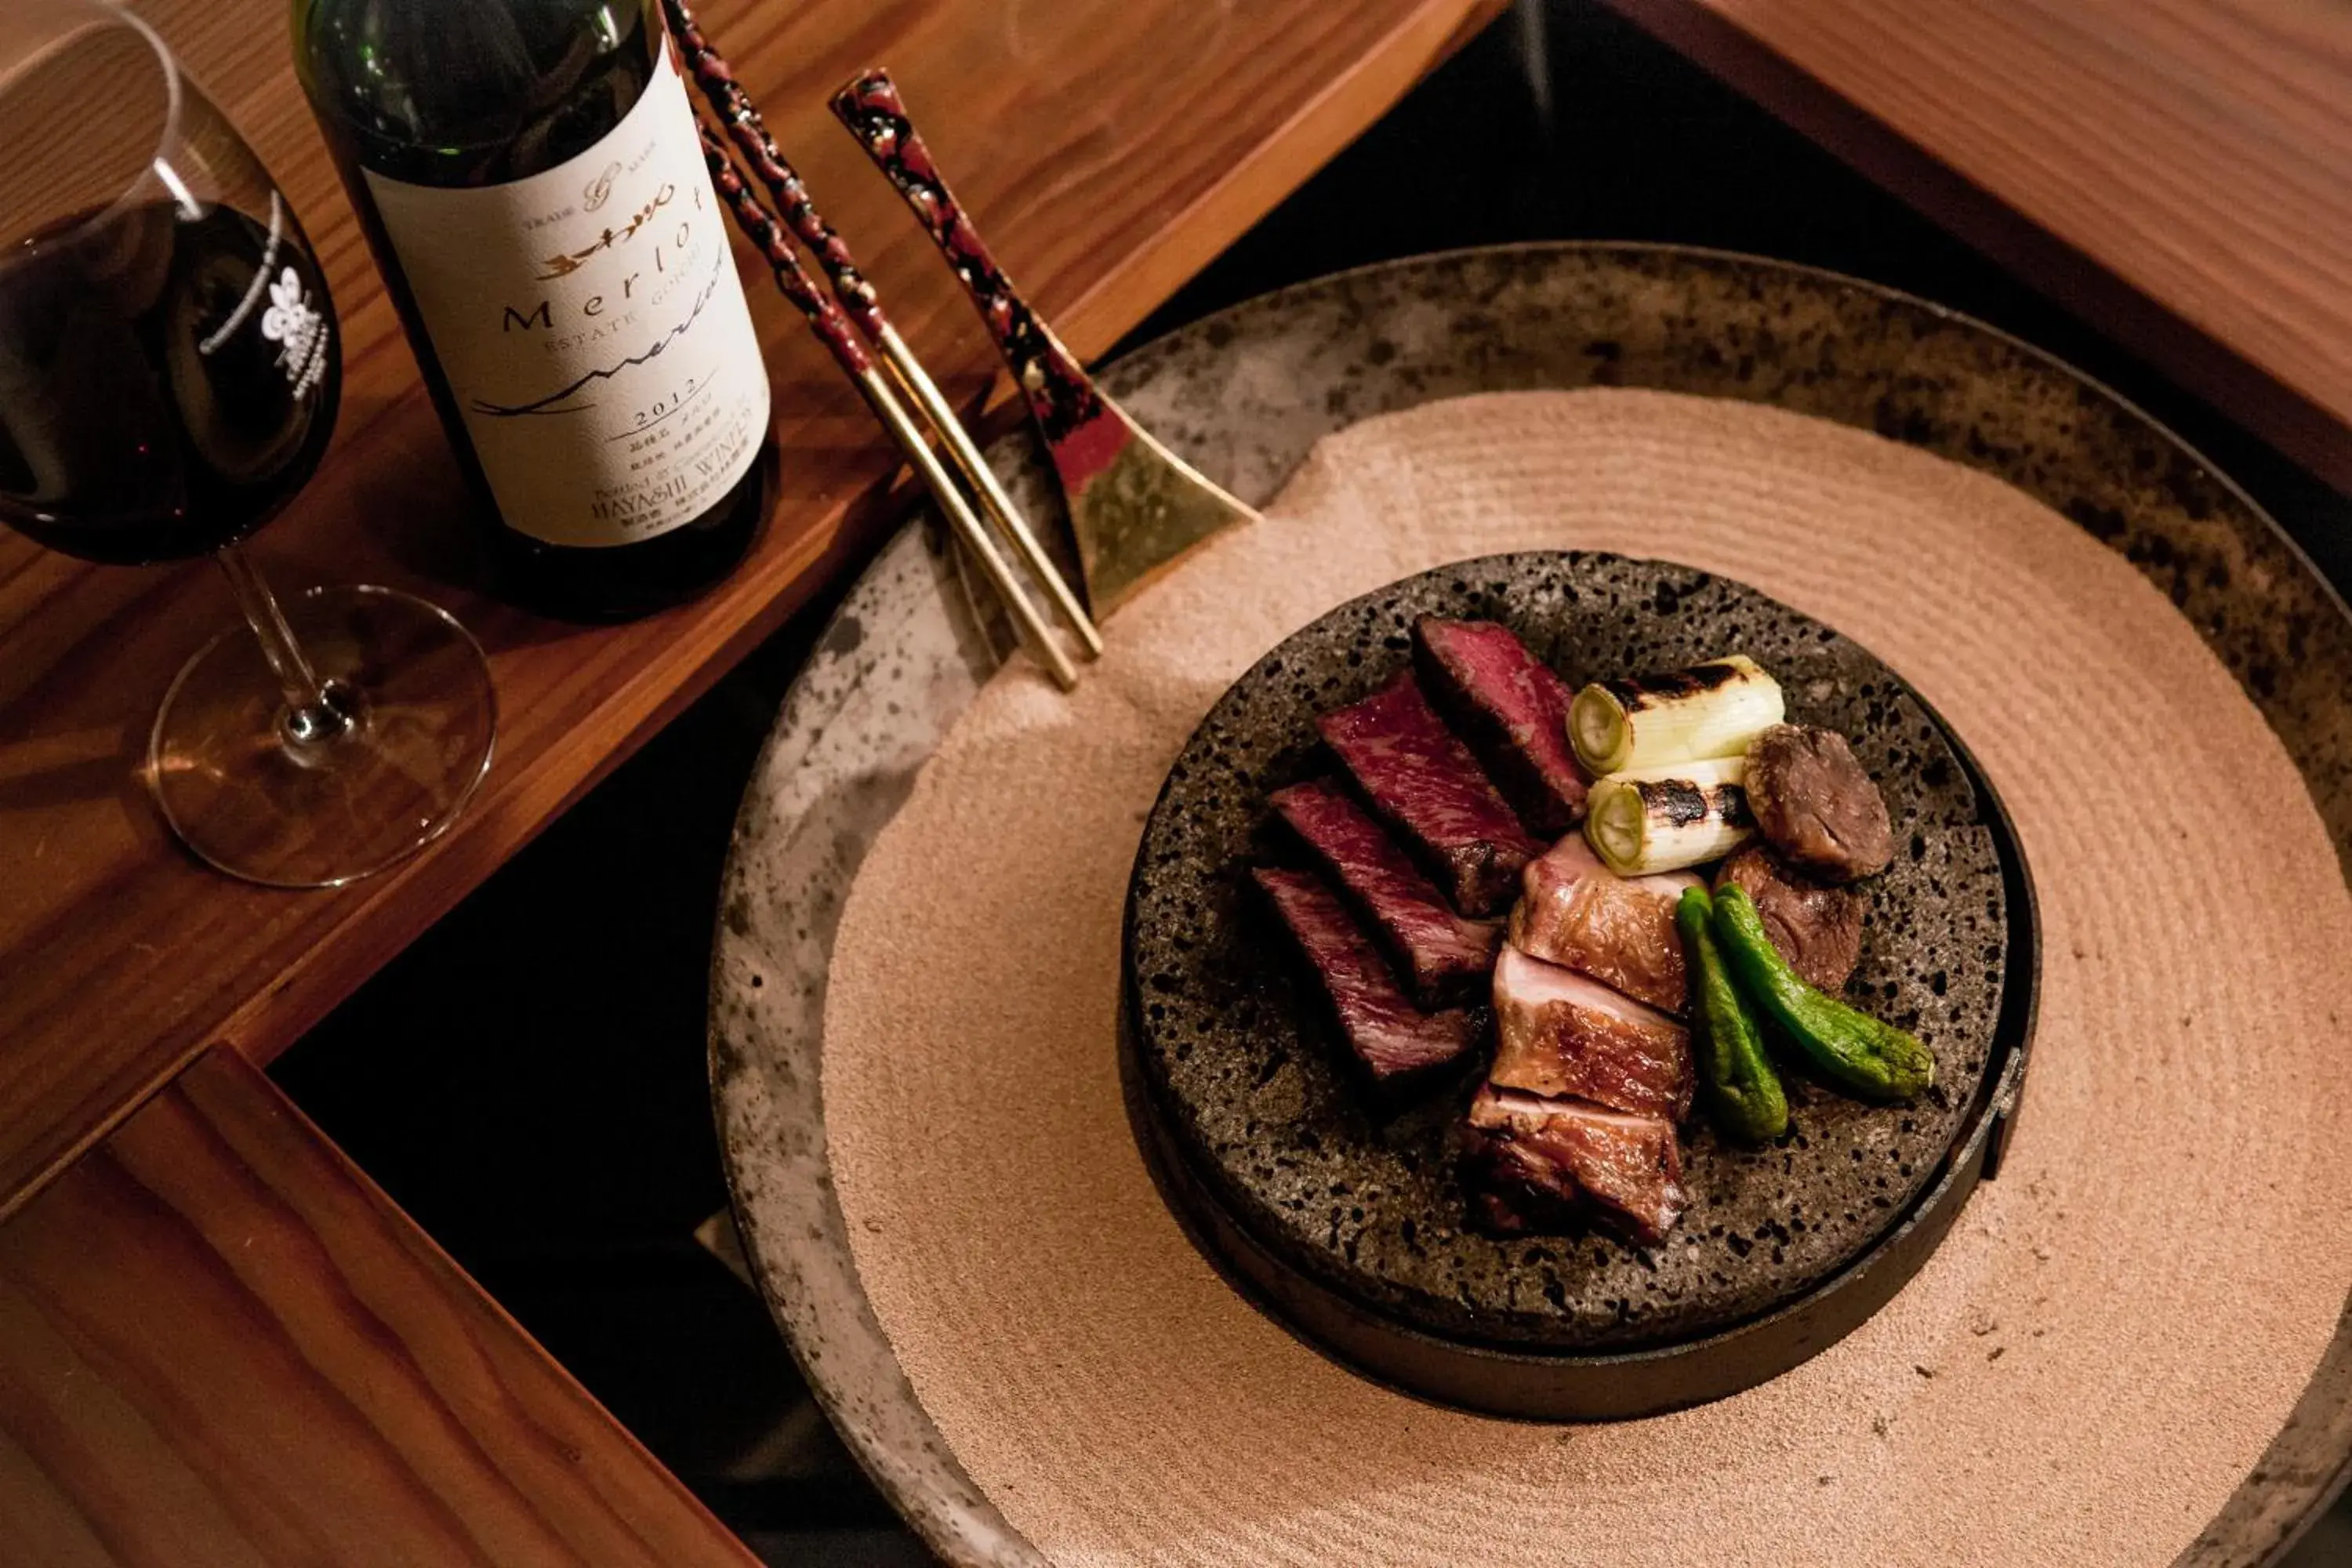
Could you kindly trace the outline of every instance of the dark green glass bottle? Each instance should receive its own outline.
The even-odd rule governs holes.
[[[502,574],[515,597],[552,613],[588,619],[624,619],[693,595],[731,572],[755,536],[768,507],[775,468],[767,380],[720,210],[710,189],[684,83],[652,0],[293,0],[294,59],[460,461],[491,516]]]

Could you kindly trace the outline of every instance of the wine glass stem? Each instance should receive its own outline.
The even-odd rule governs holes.
[[[238,545],[220,549],[215,557],[228,580],[240,609],[257,638],[266,659],[280,685],[287,706],[278,721],[281,733],[289,745],[303,748],[325,744],[350,731],[353,717],[336,702],[331,689],[320,679],[296,638],[274,595]]]

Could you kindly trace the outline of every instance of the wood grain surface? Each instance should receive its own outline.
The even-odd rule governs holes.
[[[344,322],[347,384],[338,443],[306,494],[257,538],[255,556],[281,585],[375,580],[414,589],[456,611],[489,649],[502,708],[498,756],[484,794],[446,838],[401,870],[335,893],[278,893],[239,885],[195,866],[166,834],[137,776],[146,730],[172,673],[234,611],[212,568],[96,569],[0,535],[0,1215],[6,1213],[202,1048],[224,1042],[265,1061],[482,879],[877,537],[893,458],[854,393],[739,247],[767,352],[782,455],[782,496],[763,542],[738,574],[701,602],[625,627],[590,629],[534,618],[489,595],[469,501],[288,62],[285,6],[277,0],[147,0],[142,7],[256,145],[310,230]],[[929,242],[825,110],[826,94],[860,67],[887,64],[1011,271],[1082,354],[1113,342],[1502,7],[1496,0],[713,0],[699,10],[918,350],[958,402],[975,405],[993,384],[993,357]]]
[[[2172,374],[2340,488],[2352,489],[2352,5],[2287,0],[1947,0],[1935,5],[1855,0],[1608,0]],[[1738,39],[1759,46],[1927,156],[1896,163],[1738,50]],[[2093,268],[2126,287],[2106,288]]]
[[[257,1069],[226,1049],[205,1055],[0,1231],[0,1519],[7,1561],[52,1568],[115,1564],[457,1568],[457,1564],[751,1565],[755,1559],[294,1109]]]

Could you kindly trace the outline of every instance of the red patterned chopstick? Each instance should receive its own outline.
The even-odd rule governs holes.
[[[1029,402],[1049,444],[1057,447],[1072,432],[1101,417],[1100,395],[1076,360],[1036,317],[1006,275],[948,185],[909,117],[896,86],[887,71],[876,67],[845,85],[830,101],[835,113],[900,193],[950,262]]]
[[[697,124],[714,187],[736,222],[769,264],[779,290],[803,312],[813,331],[853,378],[862,378],[873,370],[873,360],[836,300],[819,289],[804,270],[778,222],[750,190],[726,150],[707,125]]]
[[[786,161],[755,106],[725,59],[709,41],[685,0],[663,0],[665,12],[688,70],[754,176],[767,188],[781,217],[815,258],[827,277],[838,302],[877,349],[888,326],[872,285],[863,277],[840,234],[824,220],[793,167]]]
[[[665,13],[688,68],[753,174],[765,186],[782,219],[814,256],[828,279],[834,297],[927,421],[991,517],[1009,538],[1090,657],[1100,655],[1103,644],[1087,609],[1003,489],[950,405],[881,310],[877,291],[857,268],[845,240],[822,216],[797,173],[783,156],[756,107],[725,59],[704,34],[686,0],[663,0]]]
[[[749,187],[725,147],[707,125],[697,125],[714,187],[738,226],[761,253],[781,292],[802,311],[811,328],[851,379],[934,497],[954,531],[977,560],[1025,639],[1064,690],[1074,689],[1077,674],[1049,626],[1032,604],[1009,563],[882,374],[835,300],[818,289],[804,270],[779,223]]]

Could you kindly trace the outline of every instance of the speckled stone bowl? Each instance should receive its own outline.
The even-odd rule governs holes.
[[[1437,1339],[1558,1352],[1619,1352],[1688,1344],[1798,1301],[1904,1222],[1989,1101],[1987,1070],[2021,1070],[2028,997],[2000,1025],[2010,973],[2032,976],[2032,922],[2003,882],[2015,846],[1993,800],[1902,679],[1849,638],[1745,586],[1676,564],[1596,553],[1536,552],[1465,562],[1402,581],[1335,609],[1274,648],[1217,701],[1176,761],[1143,834],[1130,888],[1127,935],[1128,1037],[1146,1132],[1184,1168],[1169,1190],[1212,1238],[1237,1225],[1254,1246],[1244,1274],[1271,1258],[1362,1312]],[[1314,736],[1313,716],[1367,694],[1408,660],[1411,622],[1424,612],[1501,620],[1574,683],[1743,650],[1783,681],[1793,718],[1843,731],[1887,796],[1900,849],[1894,867],[1871,881],[1864,954],[1848,995],[1918,1033],[1937,1050],[1938,1083],[1911,1107],[1871,1107],[1791,1076],[1792,1132],[1778,1148],[1743,1151],[1696,1122],[1684,1140],[1689,1210],[1663,1246],[1644,1249],[1600,1236],[1496,1239],[1468,1229],[1450,1140],[1467,1087],[1438,1095],[1402,1117],[1379,1118],[1347,1072],[1344,1046],[1282,934],[1250,893],[1248,867],[1300,858],[1266,806],[1270,792],[1331,768]],[[1780,1370],[1770,1360],[1720,1347],[1723,1393]],[[1379,1362],[1374,1369],[1440,1398],[1460,1394]],[[1645,1405],[1621,1370],[1612,1407]],[[1938,1199],[1958,1205],[1974,1172]],[[1675,1388],[1704,1387],[1681,1367]]]

